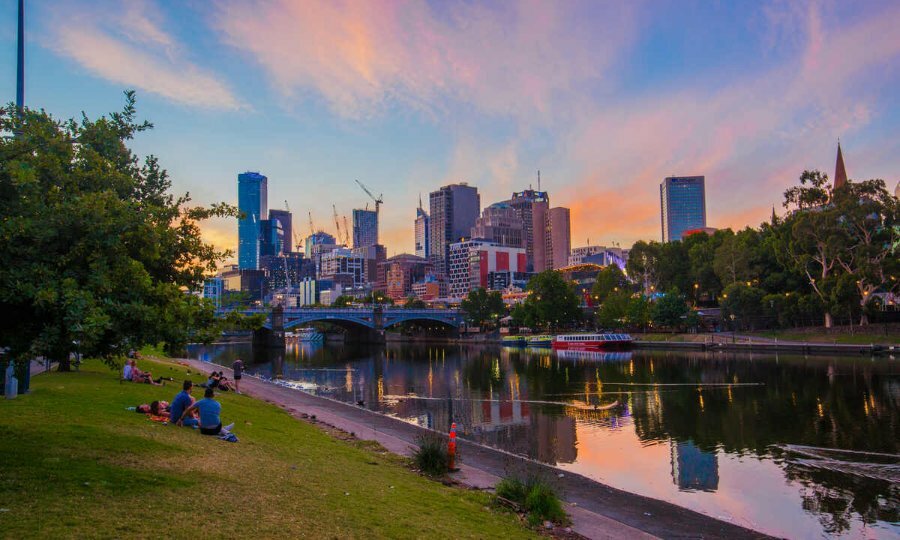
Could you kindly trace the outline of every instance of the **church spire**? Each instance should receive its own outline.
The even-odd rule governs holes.
[[[840,188],[847,184],[848,180],[846,171],[839,140],[838,139],[838,144],[834,182],[834,188],[835,190]]]

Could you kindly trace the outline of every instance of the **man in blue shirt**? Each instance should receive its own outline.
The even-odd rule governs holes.
[[[191,427],[196,427],[200,424],[196,418],[190,417],[182,419],[186,410],[192,406],[193,400],[190,395],[193,385],[190,380],[185,380],[183,384],[183,389],[174,399],[170,405],[170,423]]]
[[[214,395],[214,390],[208,387],[205,391],[204,398],[198,401],[185,410],[181,417],[179,423],[183,422],[184,418],[194,410],[199,411],[200,417],[200,433],[206,435],[227,435],[233,424],[223,428],[220,420],[221,404],[213,399]]]

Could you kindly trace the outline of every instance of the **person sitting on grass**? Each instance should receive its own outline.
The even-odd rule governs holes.
[[[132,366],[132,382],[145,383],[155,385],[161,385],[162,377],[154,381],[151,372],[147,371],[146,372],[139,369],[136,364],[137,361],[131,360]]]
[[[132,382],[132,375],[133,371],[132,360],[128,360],[127,359],[123,368],[122,376],[122,380]]]
[[[195,428],[199,426],[199,421],[192,415],[186,418],[182,419],[186,410],[190,408],[194,403],[194,398],[190,395],[192,390],[193,384],[191,380],[185,380],[183,384],[183,390],[176,395],[170,407],[169,411],[170,422],[177,425]]]
[[[213,388],[206,388],[203,400],[199,400],[185,410],[177,424],[182,426],[186,417],[195,410],[199,412],[200,418],[200,432],[204,435],[213,435],[220,436],[229,434],[230,430],[233,426],[233,423],[223,428],[220,418],[221,404],[213,398],[215,394]]]

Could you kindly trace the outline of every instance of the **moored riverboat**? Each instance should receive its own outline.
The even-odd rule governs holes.
[[[323,341],[324,337],[322,333],[318,332],[315,328],[308,327],[304,327],[297,330],[297,335],[300,341],[306,342],[310,342],[319,343]]]
[[[525,336],[504,336],[501,341],[503,346],[512,347],[524,347],[526,344],[526,340]]]
[[[609,333],[607,334],[565,334],[556,336],[552,342],[552,348],[556,350],[593,350],[620,349],[629,347],[632,343],[632,337],[628,334],[617,334]]]
[[[536,336],[532,336],[527,339],[527,346],[535,348],[548,348],[552,346],[553,336],[551,335],[538,335]]]

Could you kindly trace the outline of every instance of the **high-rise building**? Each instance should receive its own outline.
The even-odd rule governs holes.
[[[684,231],[706,227],[705,182],[705,176],[691,176],[687,177],[666,177],[660,186],[662,242],[668,242],[681,239]]]
[[[549,241],[546,230],[547,222],[547,214],[549,207],[549,196],[546,192],[529,189],[521,192],[515,192],[507,203],[515,209],[523,224],[523,237],[527,258],[528,272],[539,272],[548,268],[547,251],[547,245]]]
[[[238,175],[238,208],[244,217],[239,219],[238,232],[239,237],[238,252],[238,265],[240,269],[259,269],[259,250],[260,228],[261,222],[267,214],[267,177],[257,172],[246,172]]]
[[[365,209],[353,209],[353,229],[352,248],[361,248],[376,245],[378,242],[378,212]]]
[[[550,235],[550,260],[552,269],[558,269],[567,266],[571,248],[571,238],[570,209],[563,207],[550,208],[548,217]]]
[[[458,242],[450,245],[449,260],[449,293],[452,298],[463,298],[472,290],[479,288],[489,289],[490,285],[489,277],[491,273],[500,272],[523,273],[527,262],[527,257],[524,248],[505,247],[492,242],[476,239]]]
[[[524,233],[524,224],[517,211],[508,202],[499,202],[485,208],[472,229],[471,237],[491,241],[503,246],[525,248]]]
[[[400,254],[387,259],[379,265],[384,269],[378,273],[385,275],[385,294],[394,301],[400,301],[410,296],[413,292],[412,288],[413,284],[424,279],[431,267],[426,259],[412,254]]]
[[[277,219],[260,220],[259,256],[260,260],[259,267],[262,268],[261,259],[264,257],[270,257],[283,254],[284,251],[285,237],[281,222]]]
[[[430,193],[430,236],[431,250],[430,257],[436,273],[445,276],[449,275],[449,255],[450,245],[469,235],[480,212],[480,197],[476,188],[463,183],[442,186],[439,190]]]
[[[275,209],[269,209],[269,221],[277,220],[280,223],[283,234],[283,246],[282,253],[290,253],[294,251],[294,241],[292,225],[292,216],[291,211]]]
[[[415,228],[415,254],[420,257],[429,258],[431,250],[430,241],[430,220],[429,215],[422,206],[422,201],[420,195],[419,206],[416,211]]]
[[[365,272],[365,260],[362,255],[353,253],[352,249],[344,248],[338,248],[330,252],[321,255],[317,276],[318,280],[330,280],[346,289],[354,289],[361,288],[366,285]]]
[[[317,231],[306,238],[304,249],[305,257],[313,259],[322,253],[336,249],[338,246],[335,237],[323,231]]]

